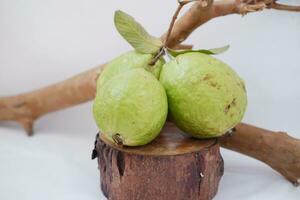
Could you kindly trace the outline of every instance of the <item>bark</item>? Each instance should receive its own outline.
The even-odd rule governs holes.
[[[249,125],[241,123],[236,127],[234,132],[219,139],[219,141],[222,147],[241,153],[257,159],[265,163],[278,172],[296,186],[299,186],[300,176],[300,140],[294,138],[290,136],[284,132],[275,132],[259,128]]]
[[[103,65],[100,66],[82,73],[76,76],[56,84],[31,92],[19,95],[9,97],[5,97],[0,99],[0,121],[9,120],[16,121],[20,123],[26,131],[28,135],[33,135],[33,124],[36,119],[44,114],[79,104],[90,100],[94,98],[96,89],[96,80],[101,71]]]
[[[170,199],[177,200],[185,199],[198,200],[209,200],[213,198],[217,192],[219,182],[224,171],[223,160],[219,151],[219,146],[216,140],[195,140],[179,133],[181,132],[173,126],[168,126],[151,144],[135,148],[118,147],[108,141],[102,136],[97,143],[98,160],[101,180],[101,188],[104,194],[108,199],[115,200],[141,200],[166,200]]]
[[[177,21],[168,41],[167,46],[172,47],[182,42],[198,27],[212,19],[219,17],[225,16],[231,14],[239,14],[244,15],[251,12],[261,11],[265,8],[269,8],[280,9],[274,6],[273,0],[224,0],[222,1],[213,1],[215,2],[210,1],[205,7],[200,3],[196,3],[190,8],[188,12],[184,15]],[[290,11],[300,11],[299,6],[289,6]],[[167,33],[162,36],[163,40],[166,37]],[[293,10],[291,8],[291,7],[295,9]]]

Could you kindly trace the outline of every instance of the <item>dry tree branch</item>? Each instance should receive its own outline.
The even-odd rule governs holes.
[[[278,4],[280,3],[272,2],[274,3],[269,3],[271,4],[267,7],[270,8],[276,9],[278,10],[293,11],[300,12],[300,5],[298,6],[293,6],[282,4]]]
[[[96,86],[96,80],[105,64],[98,67],[82,73],[74,77],[53,85],[31,92],[14,96],[0,98],[0,121],[10,120],[21,123],[30,136],[33,132],[33,123],[39,117],[50,112],[73,106],[93,99],[95,94]],[[223,147],[245,154],[260,160],[266,163],[276,170],[293,183],[297,185],[300,178],[300,159],[299,155],[300,149],[300,141],[284,134],[269,131],[241,123],[237,128],[236,133],[232,136],[221,138],[220,142]],[[226,0],[218,1],[206,0],[207,4],[203,0],[194,4],[175,24],[166,45],[171,48],[180,47],[180,43],[186,39],[197,27],[214,18],[231,14],[239,14],[244,15],[250,12],[254,12],[267,8],[291,11],[299,11],[299,6],[291,6],[279,4],[275,2],[277,0]],[[167,35],[164,35],[160,38],[164,41]],[[192,47],[184,45],[186,49]]]
[[[275,3],[276,0],[223,0],[219,1],[209,2],[207,6],[204,6],[200,3],[196,3],[190,8],[188,12],[177,21],[176,25],[173,29],[172,33],[166,46],[172,47],[182,42],[198,27],[212,19],[232,14],[240,14],[244,16],[248,13],[259,11],[263,10],[265,8],[269,8],[281,10],[294,11],[300,11],[298,6],[291,6],[283,5]],[[166,33],[163,37],[164,38],[166,37]]]
[[[90,100],[94,98],[96,87],[96,80],[101,71],[103,65],[100,66],[85,72],[66,80],[56,84],[34,91],[19,95],[1,98],[0,99],[0,121],[5,121],[9,120],[19,122],[24,128],[28,135],[33,135],[33,124],[36,119],[44,114],[65,108],[79,104]]]
[[[294,185],[297,186],[299,185],[300,177],[300,140],[289,136],[287,133],[281,132],[275,132],[263,129],[243,123],[239,123],[241,124],[237,125],[233,134],[226,135],[218,139],[222,147],[244,154],[259,160],[265,163],[282,175]]]

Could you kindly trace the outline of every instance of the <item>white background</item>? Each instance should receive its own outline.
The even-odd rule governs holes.
[[[107,61],[121,53],[130,49],[129,45],[119,36],[113,25],[113,12],[118,9],[128,12],[144,25],[149,32],[158,36],[166,30],[172,14],[176,6],[176,0],[168,1],[154,0],[150,1],[118,0],[105,1],[97,0],[0,0],[0,96],[12,95],[36,89],[59,81]],[[232,66],[246,80],[249,99],[249,105],[244,121],[267,129],[288,131],[290,135],[300,138],[300,125],[299,121],[300,105],[300,63],[300,13],[267,10],[260,13],[250,14],[245,17],[235,15],[214,19],[197,30],[187,41],[199,48],[210,48],[230,44],[232,49],[218,57]],[[47,115],[38,120],[35,125],[36,135],[31,138],[26,137],[20,126],[10,122],[0,123],[0,200],[33,200],[38,199],[85,200],[104,199],[99,188],[99,175],[96,161],[90,161],[90,155],[97,130],[91,114],[91,103],[89,103]],[[299,199],[300,188],[296,188],[264,164],[233,152],[222,150],[225,163],[225,174],[221,182],[216,200],[250,199]],[[298,3],[298,0],[283,2]]]

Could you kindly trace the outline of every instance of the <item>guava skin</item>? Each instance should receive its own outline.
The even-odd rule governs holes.
[[[102,85],[108,80],[114,76],[116,75],[132,69],[139,68],[143,68],[150,72],[158,79],[160,72],[162,67],[165,62],[163,59],[159,59],[156,63],[156,64],[152,66],[148,65],[154,56],[150,54],[142,54],[135,51],[130,51],[128,52],[123,54],[109,62],[104,69],[97,81],[97,89]]]
[[[160,81],[166,90],[169,107],[169,112],[176,125],[185,132],[197,138],[208,138],[217,137],[222,135],[235,126],[242,120],[247,104],[247,98],[245,86],[243,80],[228,66],[224,63],[208,55],[200,53],[194,52],[179,55],[173,60],[163,66],[160,76]]]
[[[106,138],[114,142],[113,137],[115,134],[119,134],[119,136],[122,140],[123,145],[130,146],[138,146],[146,144],[152,141],[160,132],[166,120],[168,110],[167,97],[164,89],[160,82],[150,73],[142,68],[137,68],[114,76],[109,80],[104,83],[101,87],[101,92],[97,93],[93,107],[93,114],[100,131],[104,134]]]

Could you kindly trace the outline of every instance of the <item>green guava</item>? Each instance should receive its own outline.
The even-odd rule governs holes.
[[[121,140],[122,145],[131,146],[137,146],[146,144],[150,142],[158,135],[166,120],[168,110],[167,97],[164,89],[160,82],[150,73],[142,68],[137,68],[114,76],[109,80],[104,83],[101,87],[101,92],[97,93],[93,107],[93,112],[95,120],[100,130],[105,137],[111,141],[118,143],[116,140]]]
[[[245,86],[243,81],[229,66],[215,58],[205,54],[195,52],[178,55],[175,59],[164,65],[160,74],[160,81],[166,90],[169,107],[169,112],[176,125],[185,132],[197,138],[210,138],[222,135],[235,126],[242,120],[247,104],[247,99]]]
[[[125,53],[114,59],[107,64],[104,69],[97,81],[97,90],[102,85],[108,80],[114,76],[116,75],[132,69],[139,68],[143,68],[148,71],[150,72],[158,79],[161,69],[164,63],[165,63],[163,59],[159,59],[155,64],[156,65],[150,66],[149,64],[153,57],[153,55],[151,54],[143,54],[139,53],[136,51],[132,51]]]

